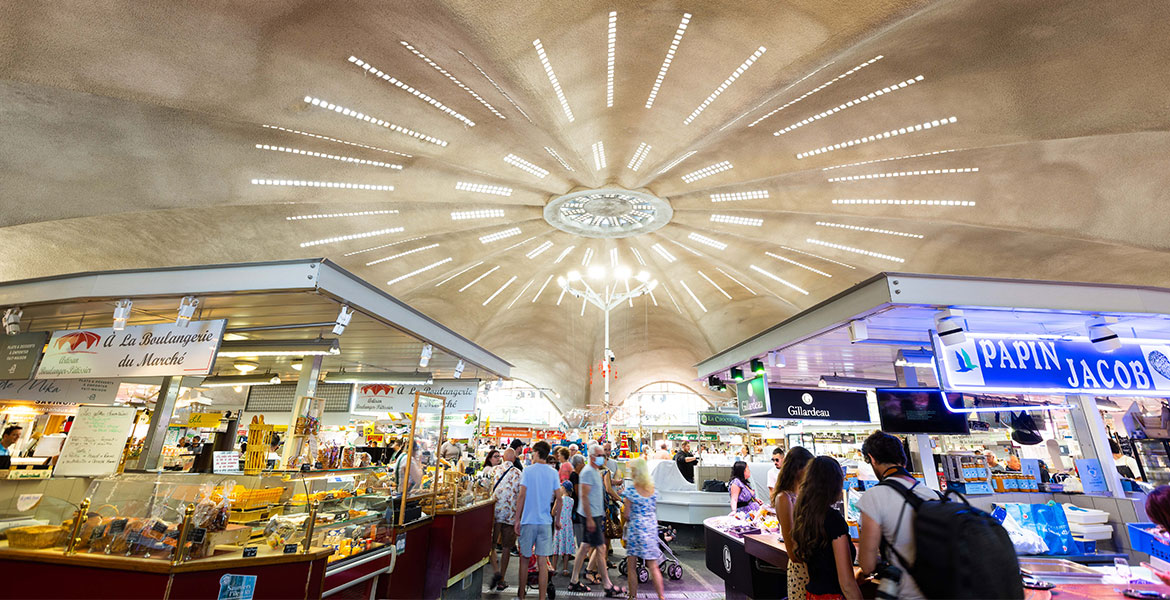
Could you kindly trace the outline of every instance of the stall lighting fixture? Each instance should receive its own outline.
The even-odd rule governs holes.
[[[431,344],[427,344],[423,346],[420,354],[419,367],[425,368],[429,365],[429,361],[432,357],[433,353],[433,348]]]
[[[298,372],[302,371],[303,365],[303,360],[298,358],[293,360],[292,360],[290,365],[292,369]]]
[[[352,372],[341,371],[326,373],[323,380],[326,383],[378,383],[402,385],[428,385],[434,382],[432,373],[428,372]]]
[[[744,380],[744,374],[742,368],[738,367],[731,367],[729,371],[730,378],[736,382],[740,382]]]
[[[768,352],[768,362],[770,366],[775,367],[786,367],[786,360],[784,356],[780,353],[776,351]]]
[[[460,359],[455,367],[454,372],[454,377],[457,379],[461,377],[465,369],[465,365],[464,360]]]
[[[260,340],[222,341],[218,355],[224,357],[294,356],[340,355],[339,340],[318,338],[306,340]]]
[[[955,407],[950,404],[946,391],[942,391],[942,395],[943,403],[949,412],[959,414],[973,414],[1003,412],[1043,412],[1055,410],[1063,410],[1074,408],[1069,404],[1014,405],[1008,405],[992,407]]]
[[[1122,344],[1120,339],[1116,332],[1107,325],[1107,320],[1103,317],[1096,317],[1088,321],[1086,325],[1089,340],[1095,349],[1104,352],[1111,352],[1120,348]]]
[[[753,374],[761,375],[765,373],[765,367],[763,361],[756,359],[751,359],[750,364],[750,369]]]
[[[122,331],[126,326],[129,317],[131,313],[132,303],[131,299],[124,299],[116,302],[113,317],[113,322],[112,329],[116,331]]]
[[[346,305],[342,305],[331,332],[336,335],[341,335],[344,331],[352,318],[353,310]]]
[[[967,324],[962,310],[954,309],[944,309],[934,315],[934,319],[939,338],[943,345],[948,346],[964,343],[967,339],[965,333],[967,329]]]
[[[818,385],[823,388],[846,389],[873,389],[887,387],[896,387],[897,381],[888,380],[856,377],[834,376],[822,376],[819,381]]]
[[[259,367],[259,363],[254,361],[238,360],[233,362],[233,367],[244,374],[250,373]]]
[[[923,349],[917,350],[910,350],[902,349],[898,351],[894,365],[898,367],[934,368],[934,357],[932,352]]]
[[[213,376],[204,378],[200,385],[203,387],[237,387],[261,385],[271,385],[280,384],[281,380],[279,376],[271,373],[263,374],[250,374],[226,376]]]
[[[723,384],[722,380],[716,375],[712,375],[708,377],[708,387],[712,389],[716,389],[722,386]]]
[[[22,309],[14,307],[6,310],[3,317],[3,324],[7,335],[16,335],[20,333],[20,321],[22,314]]]
[[[182,327],[186,327],[189,323],[196,309],[199,305],[199,300],[192,296],[186,296],[181,299],[175,324]]]

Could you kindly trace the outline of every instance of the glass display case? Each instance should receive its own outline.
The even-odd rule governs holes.
[[[437,506],[436,495],[442,475],[438,456],[444,433],[443,422],[447,402],[444,397],[416,392],[409,436],[404,442],[402,453],[390,467],[392,486],[396,493],[398,516],[397,524],[402,526],[423,517],[423,507],[428,508],[427,514],[433,514]]]
[[[1142,476],[1146,482],[1156,485],[1170,483],[1170,445],[1166,440],[1156,439],[1131,439],[1130,441],[1133,445],[1134,453]]]

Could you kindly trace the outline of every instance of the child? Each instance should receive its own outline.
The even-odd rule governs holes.
[[[554,549],[554,557],[559,555],[562,560],[562,575],[569,576],[572,563],[576,550],[576,541],[572,518],[575,507],[571,499],[573,488],[571,481],[566,480],[561,483],[564,500],[558,517],[561,525],[560,529],[555,532],[553,541]]]

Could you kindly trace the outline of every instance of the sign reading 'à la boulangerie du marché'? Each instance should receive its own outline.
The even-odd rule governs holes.
[[[38,379],[188,375],[206,375],[210,373],[225,327],[226,320],[193,321],[182,327],[172,323],[126,327],[120,331],[109,328],[97,328],[56,331],[50,339],[36,375]]]

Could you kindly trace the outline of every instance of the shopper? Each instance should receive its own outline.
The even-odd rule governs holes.
[[[632,482],[626,485],[623,494],[623,505],[622,514],[626,523],[624,539],[627,553],[627,573],[635,575],[627,577],[630,598],[635,598],[637,593],[636,563],[638,558],[643,559],[653,581],[659,600],[664,599],[664,590],[658,563],[662,556],[658,543],[658,522],[656,512],[656,504],[658,496],[645,459],[638,458],[630,461],[628,465]]]
[[[532,446],[532,465],[521,474],[517,498],[514,530],[518,536],[520,556],[525,560],[519,563],[518,597],[523,599],[526,594],[527,567],[526,560],[537,556],[539,599],[545,600],[548,586],[548,560],[554,553],[554,530],[560,529],[560,521],[552,518],[560,514],[563,501],[563,488],[559,487],[557,472],[547,464],[551,449],[547,442],[539,441]]]
[[[1152,522],[1157,525],[1164,531],[1170,531],[1170,485],[1163,485],[1154,489],[1147,497],[1145,508],[1147,515]],[[1159,570],[1148,563],[1143,562],[1142,566],[1147,568],[1155,574],[1165,585],[1170,585],[1170,572]]]
[[[507,588],[504,578],[513,549],[516,544],[516,536],[514,526],[517,490],[522,472],[514,465],[515,451],[510,447],[503,452],[501,461],[493,473],[494,480],[492,493],[495,499],[493,535],[493,549],[489,556],[494,575],[487,589],[501,591]],[[499,549],[499,556],[497,559],[496,551],[497,545]]]
[[[796,499],[799,493],[799,486],[807,466],[813,459],[813,455],[805,448],[797,446],[787,453],[771,494],[771,501],[780,525],[782,539],[786,541],[793,539],[793,516]],[[787,568],[787,581],[788,599],[800,599],[805,593],[805,586],[808,581],[807,565],[790,556]]]
[[[0,436],[0,456],[14,455],[15,451],[15,446],[21,435],[23,428],[18,425],[10,425],[5,428],[2,436]]]
[[[573,443],[568,446],[570,454],[570,459],[574,456],[580,455],[580,450],[578,444]]]
[[[558,470],[559,478],[561,483],[568,482],[572,473],[575,471],[568,461],[560,463]]]
[[[781,447],[775,447],[772,452],[771,458],[772,464],[767,473],[767,481],[768,493],[770,498],[775,494],[774,489],[784,460],[785,452]]]
[[[461,444],[450,439],[446,439],[442,445],[439,452],[439,457],[453,465],[459,460],[463,452]]]
[[[485,457],[483,469],[481,471],[481,475],[486,476],[493,476],[497,471],[496,467],[498,467],[502,462],[502,455],[500,451],[495,449],[490,449]]]
[[[523,465],[520,458],[526,445],[523,441],[517,438],[518,439],[513,439],[509,446],[514,452],[515,458],[511,461],[519,470],[523,471]]]
[[[900,577],[893,574],[893,570],[885,570],[886,576],[898,580],[898,598],[910,600],[924,598],[916,583],[900,560],[899,555],[912,564],[917,556],[913,529],[914,509],[897,490],[880,485],[871,488],[863,494],[857,506],[861,512],[859,554],[860,577],[867,577],[876,570],[880,558],[900,572]],[[936,500],[940,495],[913,478],[905,467],[906,457],[901,441],[892,435],[877,430],[862,443],[862,455],[880,481],[890,480],[906,488],[923,500]],[[897,552],[881,552],[882,541],[892,547]]]
[[[853,570],[855,552],[845,518],[832,506],[842,500],[843,476],[840,464],[831,457],[821,456],[812,460],[806,467],[794,509],[794,522],[789,550],[797,560],[806,564],[809,580],[805,587],[807,600],[860,599],[862,595]]]
[[[601,445],[593,444],[589,449],[590,463],[580,472],[580,488],[578,494],[579,501],[577,512],[584,520],[584,533],[581,546],[575,558],[569,589],[575,592],[590,592],[591,589],[579,582],[581,570],[590,552],[597,550],[604,565],[606,544],[604,536],[605,516],[604,494],[605,492],[600,469],[604,468],[606,460],[604,449]],[[602,568],[599,574],[604,587],[606,597],[620,597],[626,591],[613,585],[609,576],[608,569]]]
[[[659,445],[658,450],[654,453],[654,458],[660,460],[669,460],[671,457],[668,447],[668,442],[664,440]]]
[[[570,464],[573,470],[570,474],[568,481],[572,484],[571,499],[573,506],[572,519],[575,539],[579,544],[583,538],[583,522],[578,510],[578,506],[580,483],[580,474],[586,463],[585,457],[579,453],[570,457]]]
[[[573,512],[575,505],[572,499],[574,488],[573,484],[566,479],[561,481],[562,495],[561,511],[555,516],[559,521],[559,527],[556,531],[553,538],[554,556],[560,556],[562,565],[561,574],[569,577],[573,559],[577,549],[577,543],[574,528]],[[568,468],[568,463],[564,463],[561,467]]]
[[[732,475],[729,485],[731,512],[751,512],[759,509],[761,505],[750,482],[751,475],[747,463],[743,461],[736,461],[732,468]]]
[[[690,441],[683,441],[680,450],[675,456],[676,463],[684,479],[691,483],[695,483],[694,474],[695,463],[699,460],[695,456],[690,453]]]

